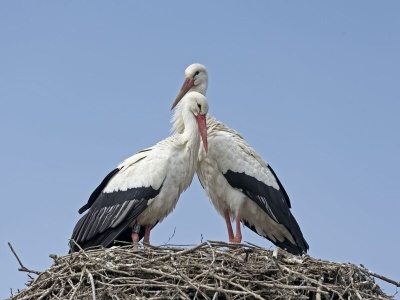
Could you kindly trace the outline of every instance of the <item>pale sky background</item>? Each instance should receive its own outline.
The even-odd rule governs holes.
[[[209,69],[209,88],[207,96],[211,114],[240,133],[274,169],[291,198],[292,210],[309,244],[311,256],[332,261],[360,263],[380,274],[400,281],[400,133],[400,1],[142,1],[2,1],[0,5],[0,178],[1,200],[0,239],[0,298],[8,297],[28,280],[26,274],[17,271],[19,265],[6,244],[11,242],[26,267],[43,271],[52,264],[49,254],[66,255],[68,240],[79,217],[78,210],[107,173],[121,161],[138,151],[154,144],[169,135],[171,112],[169,108],[182,83],[184,70],[190,63],[199,62]],[[228,241],[224,220],[216,213],[195,177],[191,186],[181,197],[174,212],[152,231],[152,244],[163,244],[176,231],[171,244],[194,244],[206,239]],[[273,245],[249,230],[243,229],[244,240],[269,248]],[[395,286],[379,283],[389,295],[396,292]]]

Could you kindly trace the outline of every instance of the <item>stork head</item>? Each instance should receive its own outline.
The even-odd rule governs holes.
[[[208,74],[207,70],[205,66],[197,63],[195,63],[186,68],[185,73],[185,80],[171,108],[172,110],[176,106],[186,93],[190,91],[195,91],[205,95],[207,90],[208,84]]]
[[[197,92],[189,92],[183,97],[182,102],[186,104],[184,104],[184,110],[186,105],[189,111],[195,116],[198,126],[199,131],[201,136],[204,148],[206,152],[208,151],[207,134],[206,119],[206,115],[209,109],[207,100],[206,100],[205,96]]]

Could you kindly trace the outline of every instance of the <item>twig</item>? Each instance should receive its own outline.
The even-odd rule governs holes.
[[[167,241],[167,242],[164,243],[166,246],[175,235],[176,229],[176,227],[174,227],[174,229],[173,233],[169,238]]]
[[[246,241],[245,242],[245,243],[255,248],[261,249],[265,249],[261,247],[250,242]]]
[[[369,275],[380,279],[388,283],[390,283],[396,286],[396,287],[400,287],[400,281],[396,281],[386,277],[373,272],[369,270],[362,266],[361,267],[360,269],[365,273]]]
[[[283,271],[278,261],[279,249],[281,248],[276,247],[273,251],[272,258],[274,262],[276,267],[278,268],[282,275],[283,273]]]
[[[158,261],[170,258],[171,256],[175,256],[182,255],[192,252],[198,249],[203,247],[208,242],[204,242],[200,244],[191,248],[186,249],[172,254],[167,254],[169,255],[163,256],[149,261],[146,263],[150,263],[150,264]]]
[[[74,243],[77,248],[79,248],[80,252],[82,252],[87,258],[88,256],[86,254],[84,249],[77,243],[76,242],[74,239],[71,239],[70,242]]]
[[[38,300],[42,300],[43,299],[47,296],[49,295],[53,288],[53,286],[49,288],[43,293],[42,294],[38,299]]]
[[[273,251],[272,257],[277,260],[278,258],[279,249],[277,246]]]
[[[325,277],[321,277],[319,281],[318,280],[319,284],[317,288],[316,295],[316,300],[321,300],[321,288],[324,278]]]
[[[12,246],[10,242],[8,242],[8,245],[18,262],[21,268],[17,269],[20,271],[31,273],[39,275],[41,273],[38,271],[31,270],[25,267],[22,263]]]
[[[69,282],[69,283],[72,287],[73,289],[72,294],[69,299],[72,300],[74,297],[80,286],[82,282],[83,275],[84,273],[82,272],[78,283],[75,287],[72,283],[73,282]]]
[[[92,299],[95,300],[96,300],[95,284],[94,283],[93,277],[90,271],[86,269],[86,271],[90,280],[92,291]]]

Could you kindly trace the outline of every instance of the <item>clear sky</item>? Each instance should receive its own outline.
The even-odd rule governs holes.
[[[22,261],[28,268],[44,270],[52,264],[49,254],[66,255],[68,240],[79,217],[77,212],[103,177],[121,161],[139,150],[152,145],[169,135],[171,112],[169,108],[182,83],[184,69],[193,62],[205,64],[209,71],[209,88],[207,96],[211,114],[240,133],[274,169],[291,198],[293,212],[309,244],[311,256],[332,261],[361,263],[378,273],[400,281],[400,175],[400,17],[400,2],[396,1],[146,1],[9,1],[0,1],[0,171],[1,207],[0,230],[0,298],[10,296],[10,289],[24,288],[27,276],[17,271],[18,264],[7,246],[8,241],[12,243]],[[201,239],[228,240],[225,224],[210,203],[195,177],[192,186],[182,195],[174,212],[151,233],[152,244],[163,244],[176,231],[171,243],[178,244],[199,243]],[[244,228],[244,240],[269,248],[273,244]],[[381,284],[389,295],[397,292],[393,286]]]

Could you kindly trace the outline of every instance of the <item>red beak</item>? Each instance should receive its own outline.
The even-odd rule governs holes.
[[[207,135],[206,119],[206,115],[197,114],[196,118],[203,143],[204,148],[207,154],[208,150]]]
[[[176,106],[183,97],[194,85],[194,80],[190,78],[186,78],[175,100],[173,104],[172,105],[171,110]]]

